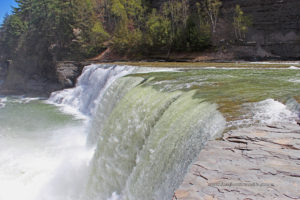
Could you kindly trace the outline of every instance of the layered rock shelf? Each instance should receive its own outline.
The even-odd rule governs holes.
[[[210,141],[202,151],[197,159],[191,166],[181,186],[175,192],[173,200],[232,200],[236,199],[247,200],[274,199],[282,200],[287,199],[300,199],[300,127],[296,124],[282,124],[271,126],[246,128],[233,131],[225,134],[222,140],[214,141]]]

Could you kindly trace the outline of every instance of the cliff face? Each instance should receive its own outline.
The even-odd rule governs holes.
[[[56,73],[53,69],[54,63],[50,60],[41,55],[29,55],[26,53],[20,53],[16,59],[7,61],[0,64],[3,72],[2,80],[4,81],[0,88],[0,93],[3,94],[24,94],[24,93],[33,95],[38,94],[47,94],[51,91],[55,90],[59,87],[57,83]]]
[[[44,95],[48,96],[52,92],[58,90],[66,88],[74,87],[76,83],[76,80],[80,75],[83,69],[83,67],[92,63],[84,62],[73,62],[69,61],[63,62],[52,62],[48,60],[44,62],[40,62],[43,60],[38,57],[30,57],[30,59],[18,59],[14,61],[10,61],[2,63],[0,63],[0,94],[15,94],[40,95]],[[46,69],[54,68],[56,70],[53,72]]]
[[[250,28],[246,39],[246,43],[242,45],[241,52],[247,54],[255,53],[259,57],[273,57],[281,59],[300,59],[300,0],[223,0],[222,16],[227,23],[227,26],[230,26],[230,19],[232,19],[235,5],[239,4],[244,13],[252,18],[253,24]]]
[[[229,50],[234,53],[236,58],[255,59],[268,59],[272,58],[279,59],[300,59],[300,0],[222,0],[222,4],[220,16],[215,44],[222,46],[232,46]],[[234,10],[236,5],[240,5],[245,14],[251,18],[253,23],[247,34],[246,40],[238,44],[230,45],[225,45],[235,39],[232,22],[233,23]],[[160,0],[158,1],[150,1],[152,6],[158,9],[162,3],[169,0]],[[191,0],[192,6],[195,2],[199,2],[202,0]]]

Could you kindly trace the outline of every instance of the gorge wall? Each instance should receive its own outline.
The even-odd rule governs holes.
[[[43,59],[36,56],[30,56],[25,59],[18,58],[14,61],[10,60],[5,62],[0,62],[0,94],[16,95],[25,94],[30,95],[48,96],[54,91],[60,90],[66,88],[74,87],[77,79],[82,72],[84,66],[91,64],[91,62],[64,61],[60,62],[54,62],[49,59]]]
[[[300,1],[298,0],[222,0],[222,5],[220,13],[220,17],[217,29],[217,32],[214,43],[221,47],[221,48],[233,53],[235,58],[240,59],[252,60],[279,59],[283,60],[300,59]],[[235,38],[233,24],[234,11],[236,5],[240,5],[241,8],[245,15],[249,16],[252,20],[252,24],[249,28],[245,41],[234,43],[233,41]],[[162,3],[169,0],[160,0],[158,1],[151,1],[153,7],[159,8]],[[192,0],[191,3],[193,5],[197,2],[201,2],[198,0]]]
[[[296,0],[223,0],[222,16],[230,28],[228,19],[232,19],[234,9],[236,4],[240,5],[245,14],[251,17],[253,23],[247,35],[246,42],[238,48],[239,53],[241,57],[250,57],[254,55],[259,58],[295,59],[299,59],[300,57],[300,1]]]

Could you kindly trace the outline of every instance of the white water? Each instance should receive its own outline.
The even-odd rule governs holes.
[[[70,116],[64,115],[51,105],[44,104],[40,101],[18,97],[6,99],[6,106],[0,109],[0,200],[55,200],[78,199],[87,176],[88,164],[93,154],[93,150],[86,148],[86,134],[84,122],[75,120]]]
[[[115,81],[119,78],[127,75],[131,73],[146,73],[154,69],[148,68],[138,68],[131,66],[110,65],[101,64],[103,65],[92,64],[84,68],[81,76],[79,77],[75,88],[67,89],[60,91],[52,93],[49,99],[49,103],[54,103],[58,106],[62,106],[62,110],[67,113],[72,114],[80,115],[79,113],[90,116],[92,116],[97,107],[100,103],[101,99],[105,92],[111,85]],[[165,69],[163,68],[155,70],[156,72],[171,71],[177,71],[172,69]]]
[[[104,65],[98,66],[100,65],[91,65],[84,68],[82,76],[79,77],[78,82],[75,88],[63,90],[52,94],[49,100],[58,104],[68,105],[70,107],[75,108],[84,114],[88,115],[92,115],[95,108],[105,91],[116,79],[120,77],[128,74],[133,71],[134,71],[134,67],[118,66]]]
[[[289,69],[300,69],[299,67],[291,66],[290,65]]]
[[[273,99],[269,99],[256,103],[254,103],[253,106],[252,110],[253,116],[252,118],[254,122],[261,124],[272,124],[278,122],[284,122],[288,123],[289,122],[295,122],[296,117],[297,118],[296,114],[289,110],[288,109],[285,105]]]
[[[7,98],[5,97],[1,98],[0,99],[0,108],[4,108],[6,104],[7,100]]]
[[[241,116],[242,119],[236,121],[230,122],[229,126],[234,126],[239,127],[255,125],[276,125],[276,123],[296,123],[296,119],[298,119],[299,105],[299,104],[295,102],[291,99],[290,104],[288,101],[286,106],[282,103],[273,99],[269,99],[254,103],[248,103],[244,104],[244,112],[247,115]]]

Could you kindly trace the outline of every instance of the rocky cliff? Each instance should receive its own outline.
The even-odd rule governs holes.
[[[32,59],[24,59],[23,61],[18,59],[15,61],[9,61],[0,63],[0,94],[14,94],[40,95],[44,95],[48,96],[52,92],[58,90],[75,86],[76,80],[82,72],[84,66],[91,63],[85,62],[66,61],[62,62],[52,62],[50,61],[41,63],[42,59],[32,57]],[[54,69],[49,72],[50,67]]]
[[[241,58],[249,60],[262,59],[284,59],[282,60],[300,59],[300,0],[222,0],[222,4],[218,26],[217,34],[214,43],[219,45],[222,49],[226,49],[234,54],[237,59]],[[232,41],[235,39],[232,22],[233,23],[234,10],[236,5],[240,5],[245,14],[251,18],[253,23],[249,28],[246,39],[238,43]],[[168,0],[160,0],[158,1],[150,1],[153,7],[159,8],[162,3]],[[191,0],[192,5],[202,0]]]
[[[230,19],[232,19],[235,5],[239,4],[246,15],[251,16],[253,24],[250,28],[245,43],[235,47],[239,50],[235,52],[242,57],[247,57],[249,58],[255,56],[259,58],[295,59],[300,59],[300,0],[227,0],[223,0],[222,15],[223,20],[227,23],[227,27],[230,27]],[[225,35],[230,36],[229,34],[223,33]],[[228,31],[228,28],[223,30]]]

